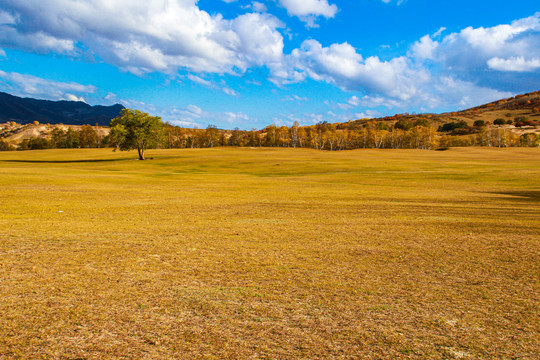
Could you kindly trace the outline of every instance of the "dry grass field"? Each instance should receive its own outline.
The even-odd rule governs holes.
[[[323,152],[306,149],[273,149],[228,148],[189,150],[150,150],[148,161],[135,161],[136,153],[113,152],[109,149],[0,152],[0,359],[501,359],[540,359],[540,149],[517,149],[464,148],[441,151],[396,150],[363,150],[343,152]]]

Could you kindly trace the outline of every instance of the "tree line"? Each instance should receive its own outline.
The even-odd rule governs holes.
[[[144,149],[149,148],[208,148],[222,146],[253,147],[277,147],[310,148],[333,151],[367,148],[386,149],[424,149],[429,150],[460,146],[481,146],[500,147],[523,146],[532,147],[540,145],[540,136],[533,133],[519,135],[505,125],[491,126],[482,121],[470,126],[463,122],[446,123],[437,129],[431,126],[429,120],[421,118],[403,118],[392,124],[385,121],[366,120],[343,123],[331,123],[323,122],[308,126],[302,126],[296,121],[291,127],[270,125],[260,130],[222,130],[211,124],[205,129],[182,128],[166,123],[162,123],[160,117],[152,117],[136,110],[125,109],[121,116],[112,120],[110,133],[106,136],[100,136],[95,126],[83,125],[79,130],[54,128],[48,138],[38,137],[24,140],[19,146],[19,150],[58,148],[88,148],[111,147],[123,150],[138,149],[140,158],[144,160]]]

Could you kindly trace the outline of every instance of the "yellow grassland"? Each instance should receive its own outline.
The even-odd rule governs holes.
[[[152,160],[136,161],[134,153],[113,152],[109,149],[53,150],[0,153],[0,359],[516,359],[539,359],[540,330],[540,150],[536,148],[457,148],[446,151],[396,150],[367,150],[328,152],[306,149],[215,148],[211,149],[147,151]]]

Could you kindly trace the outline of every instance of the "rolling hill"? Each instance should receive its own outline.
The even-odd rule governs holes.
[[[23,98],[0,92],[0,122],[15,122],[21,124],[33,123],[35,120],[41,123],[78,125],[89,124],[98,124],[102,126],[107,126],[112,118],[116,117],[124,107],[120,104],[116,104],[111,106],[91,106],[83,102],[69,101],[55,101],[41,100],[30,98]]]

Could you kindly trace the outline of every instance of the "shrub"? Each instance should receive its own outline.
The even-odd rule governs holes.
[[[506,124],[506,120],[502,119],[503,118],[499,118],[494,121],[494,125],[504,125]]]
[[[429,120],[425,119],[419,119],[414,122],[414,126],[427,127],[431,126],[430,125]]]
[[[519,141],[521,146],[534,147],[536,147],[540,145],[540,136],[534,133],[528,133],[520,136]]]
[[[0,140],[0,151],[12,151],[16,149],[12,146],[12,145],[5,141],[1,139]]]
[[[448,132],[453,131],[456,129],[464,128],[468,128],[468,124],[465,121],[461,120],[457,122],[454,122],[446,123],[441,126],[439,126],[438,131],[441,132]]]
[[[376,124],[378,130],[389,130],[389,127],[387,123],[385,122],[378,122],[377,125]]]
[[[476,120],[473,125],[476,127],[485,127],[486,125],[485,121],[483,120]]]
[[[394,126],[395,129],[399,129],[407,131],[414,127],[414,123],[410,121],[403,119],[401,119],[395,123]]]
[[[46,139],[44,138],[40,138],[35,137],[28,139],[24,139],[19,146],[18,150],[30,150],[47,149],[51,148],[51,146],[50,142]]]

